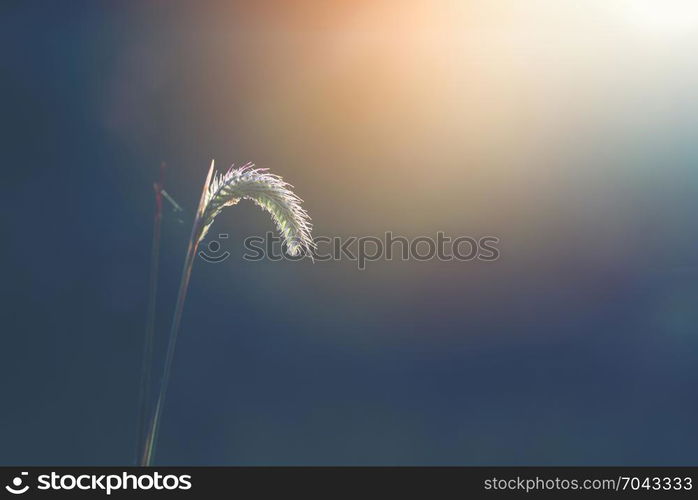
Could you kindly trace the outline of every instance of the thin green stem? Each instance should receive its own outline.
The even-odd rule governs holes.
[[[166,166],[164,162],[160,166],[159,180],[153,185],[156,205],[153,227],[153,237],[151,249],[151,254],[147,316],[142,363],[139,400],[139,416],[136,455],[137,458],[145,442],[150,396],[154,344],[158,278],[162,214],[162,192],[164,188],[164,177]]]
[[[151,465],[159,432],[159,426],[168,388],[180,324],[194,260],[198,245],[194,240],[195,236],[194,232],[197,224],[195,223],[184,262],[178,295],[170,332],[164,367],[158,399],[144,447],[141,461],[141,465],[147,466]]]
[[[212,177],[214,166],[212,161],[202,193],[193,224],[186,255],[183,266],[179,289],[171,327],[162,378],[157,403],[151,421],[144,445],[140,464],[144,466],[150,466],[153,460],[163,411],[169,383],[179,329],[193,265],[201,235],[201,224],[207,191]]]

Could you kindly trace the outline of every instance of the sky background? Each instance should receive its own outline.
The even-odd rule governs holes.
[[[231,233],[224,246],[233,256],[221,264],[195,263],[155,463],[162,465],[698,465],[698,373],[698,5],[684,0],[545,0],[373,1],[317,2],[3,2],[0,10],[3,263],[0,365],[0,465],[126,465],[134,461],[138,395],[154,202],[152,186],[161,160],[168,163],[167,189],[188,212],[183,225],[166,213],[163,230],[157,345],[162,354],[193,210],[212,157],[219,167],[253,161],[292,182],[312,217],[316,236],[380,236],[387,231],[408,236],[498,236],[501,258],[495,262],[371,262],[360,272],[354,262],[243,262],[242,239],[274,228],[267,215],[248,202],[222,213],[209,234]]]

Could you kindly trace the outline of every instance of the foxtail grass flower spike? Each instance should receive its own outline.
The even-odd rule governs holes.
[[[154,455],[158,432],[169,381],[177,338],[192,268],[197,249],[218,214],[226,207],[236,205],[241,199],[249,199],[265,210],[270,213],[286,244],[287,250],[292,256],[299,255],[303,250],[309,253],[314,247],[311,235],[311,225],[309,216],[300,204],[302,200],[293,193],[291,185],[287,183],[280,177],[269,173],[264,169],[255,169],[251,163],[237,169],[232,167],[224,174],[214,174],[214,162],[212,161],[202,192],[195,218],[183,267],[179,290],[171,327],[160,390],[141,458],[141,465],[150,465]]]
[[[301,205],[302,200],[291,190],[292,186],[276,175],[268,173],[266,169],[255,169],[253,164],[249,163],[240,168],[231,167],[225,174],[215,174],[204,194],[204,204],[200,231],[197,242],[201,241],[207,233],[216,216],[226,207],[235,205],[242,199],[249,199],[270,214],[283,238],[290,255],[295,256],[304,250],[309,252],[314,246],[311,236],[310,218]]]

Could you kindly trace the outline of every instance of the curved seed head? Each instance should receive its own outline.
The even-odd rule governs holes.
[[[251,200],[270,214],[282,236],[290,255],[296,256],[302,251],[309,251],[315,247],[311,235],[312,227],[309,216],[301,205],[302,200],[291,190],[292,186],[284,181],[280,176],[268,173],[266,169],[255,169],[253,164],[249,163],[240,168],[231,168],[224,174],[216,173],[205,188],[201,210],[200,228],[197,243],[204,238],[216,216],[226,207],[236,205],[242,198]]]

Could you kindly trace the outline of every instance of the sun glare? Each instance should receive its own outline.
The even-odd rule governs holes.
[[[698,1],[694,0],[628,0],[627,5],[628,20],[637,28],[651,35],[666,37],[684,36],[698,31]]]

